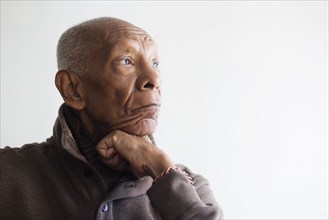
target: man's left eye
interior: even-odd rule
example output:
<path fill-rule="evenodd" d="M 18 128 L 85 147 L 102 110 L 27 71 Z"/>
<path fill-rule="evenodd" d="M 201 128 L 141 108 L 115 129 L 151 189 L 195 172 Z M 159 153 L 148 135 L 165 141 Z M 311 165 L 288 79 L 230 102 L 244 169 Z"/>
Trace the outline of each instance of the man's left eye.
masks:
<path fill-rule="evenodd" d="M 157 61 L 153 61 L 152 64 L 152 65 L 154 68 L 158 68 L 159 67 L 159 63 Z"/>

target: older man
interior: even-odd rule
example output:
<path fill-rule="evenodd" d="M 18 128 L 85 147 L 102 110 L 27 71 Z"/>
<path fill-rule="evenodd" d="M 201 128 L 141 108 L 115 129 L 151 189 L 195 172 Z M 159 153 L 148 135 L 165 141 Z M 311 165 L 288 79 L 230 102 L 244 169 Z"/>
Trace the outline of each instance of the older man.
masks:
<path fill-rule="evenodd" d="M 67 30 L 61 37 L 58 43 L 57 57 L 59 70 L 56 75 L 55 83 L 65 102 L 61 107 L 54 128 L 53 136 L 43 143 L 27 144 L 20 148 L 6 148 L 1 150 L 0 209 L 0 219 L 161 219 L 221 219 L 221 211 L 215 200 L 206 180 L 202 177 L 192 173 L 184 166 L 175 165 L 165 152 L 156 147 L 152 134 L 155 130 L 161 103 L 160 96 L 159 60 L 155 42 L 145 31 L 127 22 L 113 18 L 99 18 L 84 22 Z"/>

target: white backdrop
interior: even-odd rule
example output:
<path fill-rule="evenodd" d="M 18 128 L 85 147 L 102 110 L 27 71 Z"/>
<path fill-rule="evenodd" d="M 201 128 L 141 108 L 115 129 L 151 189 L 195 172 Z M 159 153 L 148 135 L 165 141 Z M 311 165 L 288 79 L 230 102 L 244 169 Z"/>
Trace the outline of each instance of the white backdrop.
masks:
<path fill-rule="evenodd" d="M 27 2 L 1 1 L 1 146 L 19 146 L 29 142 L 40 142 L 52 134 L 52 127 L 62 100 L 54 85 L 54 76 L 56 72 L 56 43 L 61 33 L 71 26 L 87 19 L 103 16 L 110 16 L 125 19 L 145 29 L 155 38 L 159 45 L 163 83 L 163 105 L 158 129 L 155 135 L 158 143 L 177 163 L 183 163 L 210 180 L 211 186 L 224 211 L 226 219 L 328 219 L 328 1 L 296 1 L 282 2 L 276 1 L 164 2 L 84 2 L 47 1 Z"/>

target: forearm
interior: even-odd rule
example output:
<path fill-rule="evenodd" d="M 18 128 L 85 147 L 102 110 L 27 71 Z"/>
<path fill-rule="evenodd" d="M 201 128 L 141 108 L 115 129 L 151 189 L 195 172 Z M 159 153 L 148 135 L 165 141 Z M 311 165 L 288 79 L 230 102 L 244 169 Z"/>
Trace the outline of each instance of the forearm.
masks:
<path fill-rule="evenodd" d="M 120 131 L 115 131 L 110 134 L 100 141 L 96 147 L 103 163 L 109 166 L 113 169 L 120 170 L 128 170 L 138 177 L 149 176 L 155 179 L 154 183 L 147 193 L 155 209 L 158 210 L 163 219 L 175 219 L 180 220 L 193 219 L 212 220 L 221 218 L 221 211 L 215 200 L 211 191 L 208 186 L 208 182 L 203 177 L 193 174 L 185 167 L 179 167 L 188 173 L 192 178 L 194 185 L 192 185 L 187 175 L 176 170 L 175 166 L 167 154 L 152 144 L 141 138 L 130 135 Z"/>
<path fill-rule="evenodd" d="M 187 177 L 177 172 L 171 172 L 164 176 L 153 184 L 153 186 L 148 190 L 147 194 L 153 205 L 159 212 L 163 219 L 205 219 L 209 220 L 222 218 L 222 214 L 221 210 L 213 196 L 211 191 L 208 186 L 208 182 L 203 177 L 199 176 L 195 179 L 195 187 L 193 187 Z"/>

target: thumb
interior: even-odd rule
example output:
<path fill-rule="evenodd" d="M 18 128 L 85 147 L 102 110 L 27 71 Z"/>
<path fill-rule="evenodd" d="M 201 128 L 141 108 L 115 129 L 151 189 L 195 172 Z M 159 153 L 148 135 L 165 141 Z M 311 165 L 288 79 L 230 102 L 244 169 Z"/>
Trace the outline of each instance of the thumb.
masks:
<path fill-rule="evenodd" d="M 117 137 L 114 132 L 112 132 L 99 141 L 96 147 L 96 149 L 99 154 L 102 158 L 107 159 L 113 157 L 117 152 L 117 150 L 115 148 L 115 144 L 117 140 Z"/>

